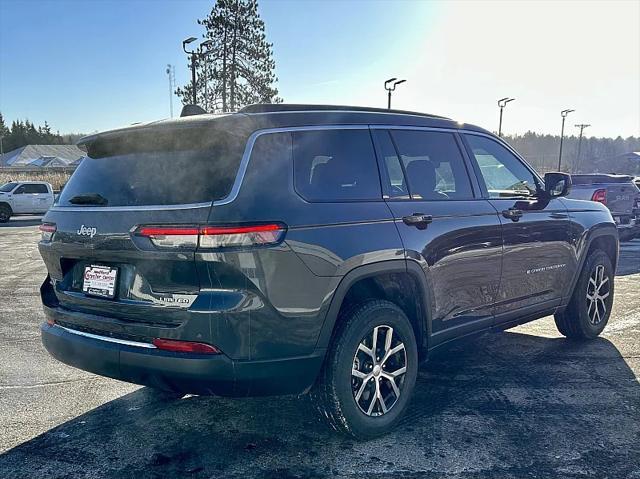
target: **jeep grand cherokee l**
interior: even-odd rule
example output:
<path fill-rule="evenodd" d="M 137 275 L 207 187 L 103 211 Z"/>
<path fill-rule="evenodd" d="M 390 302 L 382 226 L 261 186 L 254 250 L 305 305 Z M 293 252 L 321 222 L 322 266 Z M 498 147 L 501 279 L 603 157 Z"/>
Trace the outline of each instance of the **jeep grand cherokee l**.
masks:
<path fill-rule="evenodd" d="M 255 105 L 229 115 L 199 115 L 134 126 L 89 136 L 81 141 L 88 153 L 43 221 L 40 251 L 49 273 L 41 288 L 46 320 L 42 327 L 43 344 L 57 359 L 84 370 L 170 392 L 236 396 L 311 393 L 312 400 L 332 427 L 362 438 L 378 436 L 397 424 L 412 394 L 419 364 L 434 349 L 452 340 L 492 329 L 502 329 L 553 314 L 560 333 L 575 339 L 595 338 L 604 328 L 610 315 L 618 250 L 617 229 L 607 208 L 599 203 L 564 199 L 570 187 L 570 176 L 552 172 L 543 179 L 504 141 L 482 128 L 426 114 L 337 106 Z"/>

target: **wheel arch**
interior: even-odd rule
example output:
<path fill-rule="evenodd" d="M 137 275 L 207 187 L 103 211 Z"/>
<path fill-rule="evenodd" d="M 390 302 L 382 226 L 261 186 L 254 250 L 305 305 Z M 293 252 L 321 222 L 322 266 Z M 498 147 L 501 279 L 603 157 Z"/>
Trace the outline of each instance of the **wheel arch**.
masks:
<path fill-rule="evenodd" d="M 583 268 L 590 253 L 596 249 L 601 249 L 610 257 L 615 275 L 619 254 L 618 232 L 614 224 L 608 223 L 604 223 L 595 226 L 588 231 L 579 257 L 578 268 L 577 268 L 564 301 L 566 305 L 572 296 Z"/>
<path fill-rule="evenodd" d="M 348 308 L 368 299 L 386 299 L 399 306 L 409 318 L 413 325 L 419 351 L 426 348 L 431 330 L 428 310 L 428 291 L 424 274 L 422 270 L 418 264 L 403 259 L 386 261 L 364 265 L 354 269 L 344 276 L 337 287 L 328 310 L 318 342 L 318 347 L 326 348 L 330 345 L 341 314 Z M 397 288 L 403 285 L 412 285 L 409 291 Z"/>

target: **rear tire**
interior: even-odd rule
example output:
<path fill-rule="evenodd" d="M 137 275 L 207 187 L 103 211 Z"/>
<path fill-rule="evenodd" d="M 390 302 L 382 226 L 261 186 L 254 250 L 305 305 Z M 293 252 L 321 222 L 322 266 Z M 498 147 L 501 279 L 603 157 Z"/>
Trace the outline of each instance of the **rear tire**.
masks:
<path fill-rule="evenodd" d="M 412 325 L 403 311 L 396 305 L 388 301 L 372 300 L 357 306 L 341 317 L 334 338 L 318 380 L 311 393 L 312 401 L 322 417 L 334 429 L 360 439 L 370 439 L 387 433 L 397 425 L 411 397 L 417 376 L 418 360 L 416 341 Z"/>
<path fill-rule="evenodd" d="M 0 205 L 0 223 L 4 223 L 8 222 L 12 214 L 12 210 L 11 209 L 8 205 L 4 204 Z"/>
<path fill-rule="evenodd" d="M 596 249 L 587 258 L 569 303 L 564 312 L 555 314 L 555 322 L 559 332 L 568 338 L 579 340 L 594 339 L 602 332 L 606 325 L 610 316 L 614 293 L 614 273 L 610 258 L 604 251 Z"/>

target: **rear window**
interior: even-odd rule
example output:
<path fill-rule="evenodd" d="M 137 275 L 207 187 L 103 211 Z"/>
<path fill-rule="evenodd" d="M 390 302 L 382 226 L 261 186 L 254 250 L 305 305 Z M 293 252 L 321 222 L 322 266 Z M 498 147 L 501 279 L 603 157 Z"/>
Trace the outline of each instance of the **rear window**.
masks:
<path fill-rule="evenodd" d="M 102 150 L 99 158 L 88 157 L 83 160 L 66 185 L 59 198 L 59 206 L 79 206 L 77 198 L 85 196 L 104 198 L 107 202 L 102 206 L 129 206 L 170 205 L 208 202 L 224 198 L 229 194 L 237 173 L 246 140 L 228 133 L 216 132 L 207 132 L 206 142 L 200 142 L 197 148 L 185 147 L 184 140 L 168 145 L 163 141 L 163 149 L 159 151 L 145 151 L 136 144 L 131 152 L 123 151 L 121 143 L 111 154 Z M 80 202 L 83 207 L 92 203 Z"/>
<path fill-rule="evenodd" d="M 376 200 L 381 198 L 380 182 L 375 154 L 369 130 L 326 130 L 293 132 L 293 151 L 295 186 L 297 192 L 308 201 L 326 202 Z"/>

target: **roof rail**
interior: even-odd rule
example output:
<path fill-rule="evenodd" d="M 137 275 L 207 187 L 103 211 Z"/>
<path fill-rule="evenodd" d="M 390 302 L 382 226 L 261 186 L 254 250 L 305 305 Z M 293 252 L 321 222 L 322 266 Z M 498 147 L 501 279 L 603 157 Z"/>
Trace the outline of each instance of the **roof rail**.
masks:
<path fill-rule="evenodd" d="M 299 112 L 322 111 L 341 111 L 400 114 L 410 115 L 414 115 L 432 118 L 449 119 L 445 117 L 426 113 L 410 111 L 369 107 L 356 106 L 334 105 L 295 104 L 253 104 L 244 107 L 237 112 L 242 113 L 260 113 L 283 112 Z"/>

